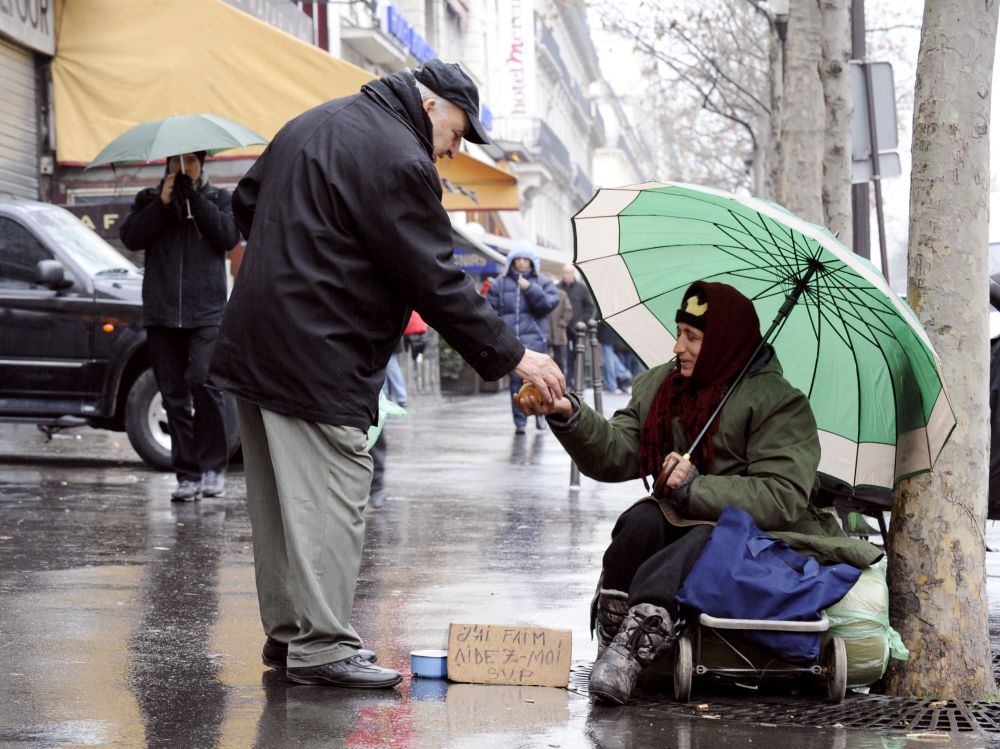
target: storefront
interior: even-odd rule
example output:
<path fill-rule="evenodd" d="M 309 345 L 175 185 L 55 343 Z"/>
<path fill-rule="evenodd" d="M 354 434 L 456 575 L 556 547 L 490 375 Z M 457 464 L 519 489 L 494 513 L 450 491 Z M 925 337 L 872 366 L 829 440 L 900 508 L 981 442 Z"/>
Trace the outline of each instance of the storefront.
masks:
<path fill-rule="evenodd" d="M 40 124 L 46 111 L 42 67 L 54 53 L 55 46 L 51 4 L 45 0 L 20 0 L 16 2 L 0 2 L 0 128 L 0 195 L 37 199 L 40 195 L 40 154 L 42 149 Z"/>
<path fill-rule="evenodd" d="M 89 0 L 65 5 L 60 20 L 60 46 L 53 64 L 60 202 L 77 203 L 76 196 L 92 200 L 102 189 L 110 198 L 123 192 L 131 193 L 160 179 L 157 170 L 82 170 L 106 143 L 136 123 L 180 113 L 211 112 L 234 120 L 269 138 L 288 120 L 329 99 L 356 93 L 374 74 L 336 58 L 218 0 L 174 0 L 170 3 L 122 4 L 115 0 Z M 519 200 L 515 177 L 462 152 L 456 159 L 439 161 L 446 210 L 518 210 Z M 244 173 L 261 148 L 225 152 L 207 168 L 214 182 L 231 185 Z M 162 39 L 182 38 L 185 44 L 169 47 L 152 57 L 147 51 L 162 46 Z"/>

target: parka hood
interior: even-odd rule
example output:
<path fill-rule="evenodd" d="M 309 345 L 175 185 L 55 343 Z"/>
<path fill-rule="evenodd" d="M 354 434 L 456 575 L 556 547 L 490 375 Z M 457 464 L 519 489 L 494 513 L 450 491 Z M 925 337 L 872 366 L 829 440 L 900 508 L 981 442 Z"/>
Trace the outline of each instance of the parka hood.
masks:
<path fill-rule="evenodd" d="M 519 243 L 512 249 L 508 253 L 504 270 L 504 275 L 509 275 L 513 266 L 513 261 L 518 258 L 523 257 L 527 258 L 532 262 L 533 275 L 540 275 L 541 271 L 540 266 L 540 261 L 528 242 L 523 241 Z"/>

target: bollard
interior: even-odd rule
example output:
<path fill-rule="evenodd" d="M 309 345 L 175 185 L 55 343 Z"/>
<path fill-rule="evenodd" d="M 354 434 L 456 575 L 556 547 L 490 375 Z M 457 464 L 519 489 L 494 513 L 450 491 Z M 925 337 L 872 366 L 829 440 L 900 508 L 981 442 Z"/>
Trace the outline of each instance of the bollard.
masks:
<path fill-rule="evenodd" d="M 594 409 L 598 414 L 603 416 L 603 371 L 601 358 L 600 343 L 598 339 L 598 325 L 597 321 L 592 319 L 587 323 L 589 344 L 591 349 L 591 362 L 592 384 L 594 391 Z"/>
<path fill-rule="evenodd" d="M 571 385 L 571 391 L 582 397 L 585 386 L 585 376 L 584 369 L 587 329 L 587 325 L 581 321 L 577 323 L 573 332 L 575 365 L 574 381 Z M 570 489 L 580 489 L 580 472 L 576 462 L 571 462 Z"/>

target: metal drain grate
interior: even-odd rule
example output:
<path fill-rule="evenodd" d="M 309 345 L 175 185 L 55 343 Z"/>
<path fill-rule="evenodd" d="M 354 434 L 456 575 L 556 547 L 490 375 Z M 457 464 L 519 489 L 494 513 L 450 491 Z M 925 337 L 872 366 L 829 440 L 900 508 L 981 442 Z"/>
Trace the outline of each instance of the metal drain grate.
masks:
<path fill-rule="evenodd" d="M 801 695 L 792 700 L 787 697 L 739 692 L 737 696 L 717 688 L 711 691 L 703 684 L 700 689 L 696 684 L 694 702 L 683 704 L 675 702 L 669 688 L 664 692 L 637 692 L 631 703 L 659 712 L 691 716 L 711 715 L 725 720 L 761 724 L 916 731 L 977 732 L 1000 735 L 1000 703 L 920 700 L 872 695 L 851 694 L 842 704 L 833 705 L 815 695 Z M 578 693 L 586 694 L 591 664 L 577 664 L 571 670 L 570 681 Z M 708 705 L 707 709 L 699 709 L 699 705 Z"/>

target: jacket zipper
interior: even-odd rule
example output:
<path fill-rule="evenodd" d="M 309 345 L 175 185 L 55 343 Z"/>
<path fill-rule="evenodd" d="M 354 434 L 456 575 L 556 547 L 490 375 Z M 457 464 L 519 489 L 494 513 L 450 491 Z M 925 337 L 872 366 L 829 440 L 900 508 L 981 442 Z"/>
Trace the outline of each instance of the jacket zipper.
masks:
<path fill-rule="evenodd" d="M 178 327 L 182 327 L 182 318 L 183 282 L 184 250 L 182 245 L 180 258 L 178 284 Z"/>

